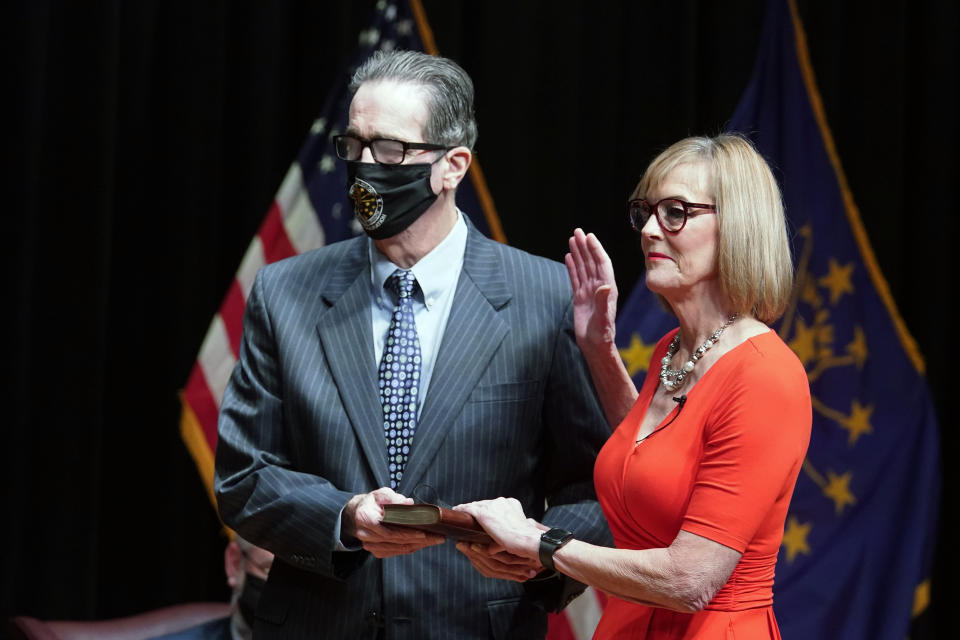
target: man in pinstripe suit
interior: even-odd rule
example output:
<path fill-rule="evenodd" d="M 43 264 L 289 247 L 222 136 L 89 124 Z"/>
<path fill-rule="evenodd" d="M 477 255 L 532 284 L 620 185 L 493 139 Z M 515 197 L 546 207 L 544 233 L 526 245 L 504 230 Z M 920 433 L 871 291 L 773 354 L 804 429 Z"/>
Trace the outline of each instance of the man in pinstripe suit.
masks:
<path fill-rule="evenodd" d="M 368 234 L 265 267 L 258 274 L 248 300 L 240 357 L 221 405 L 215 486 L 222 519 L 242 536 L 277 556 L 256 612 L 255 638 L 537 638 L 546 635 L 546 611 L 560 609 L 584 587 L 535 564 L 510 567 L 510 558 L 501 557 L 504 574 L 514 571 L 516 580 L 485 579 L 443 538 L 381 526 L 382 504 L 405 502 L 426 486 L 449 505 L 498 496 L 515 496 L 532 517 L 596 543 L 609 544 L 609 534 L 591 485 L 593 460 L 609 431 L 573 336 L 570 287 L 564 266 L 488 240 L 456 208 L 454 195 L 470 164 L 476 135 L 472 81 L 451 61 L 410 51 L 372 57 L 354 76 L 349 130 L 336 140 L 338 155 L 346 161 L 355 213 Z M 411 403 L 402 425 L 395 422 L 386 362 L 401 356 L 393 336 L 402 328 L 410 346 L 413 386 L 399 394 Z"/>

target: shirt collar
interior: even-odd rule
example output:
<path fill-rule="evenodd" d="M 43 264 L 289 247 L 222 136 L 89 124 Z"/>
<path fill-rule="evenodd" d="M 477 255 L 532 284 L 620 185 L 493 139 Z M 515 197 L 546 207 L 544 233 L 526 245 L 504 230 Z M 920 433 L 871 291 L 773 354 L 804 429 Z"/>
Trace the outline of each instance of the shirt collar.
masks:
<path fill-rule="evenodd" d="M 411 268 L 418 282 L 424 304 L 430 310 L 440 294 L 456 285 L 465 253 L 468 230 L 461 212 L 457 209 L 457 220 L 453 228 L 443 240 Z M 369 252 L 371 263 L 371 282 L 375 296 L 379 297 L 386 280 L 398 267 L 377 250 L 372 239 L 368 239 Z M 387 305 L 393 307 L 393 301 L 388 301 Z"/>

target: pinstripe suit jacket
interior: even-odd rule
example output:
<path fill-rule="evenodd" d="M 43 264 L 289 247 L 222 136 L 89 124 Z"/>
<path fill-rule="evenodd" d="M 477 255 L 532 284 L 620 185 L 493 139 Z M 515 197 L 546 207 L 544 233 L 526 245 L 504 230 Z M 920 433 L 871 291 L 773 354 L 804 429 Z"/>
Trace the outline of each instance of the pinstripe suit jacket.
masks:
<path fill-rule="evenodd" d="M 337 516 L 351 496 L 389 485 L 371 325 L 370 268 L 366 238 L 354 238 L 262 268 L 248 299 L 240 357 L 222 401 L 214 485 L 222 520 L 246 539 L 277 554 L 257 610 L 257 638 L 313 638 L 391 638 L 538 638 L 546 632 L 545 609 L 560 609 L 583 586 L 562 577 L 522 584 L 481 577 L 450 542 L 408 555 L 380 560 L 363 551 L 335 551 Z M 610 433 L 572 333 L 571 291 L 564 267 L 487 239 L 470 226 L 463 268 L 399 493 L 411 495 L 417 485 L 431 485 L 450 504 L 500 496 L 516 497 L 529 515 L 574 532 L 581 539 L 610 545 L 609 532 L 593 492 L 592 469 L 597 452 Z"/>

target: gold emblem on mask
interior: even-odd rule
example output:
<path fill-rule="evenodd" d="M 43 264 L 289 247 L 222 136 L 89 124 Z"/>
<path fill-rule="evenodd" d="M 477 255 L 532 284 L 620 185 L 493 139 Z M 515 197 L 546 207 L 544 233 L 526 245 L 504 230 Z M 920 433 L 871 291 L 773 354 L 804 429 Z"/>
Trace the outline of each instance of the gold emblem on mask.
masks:
<path fill-rule="evenodd" d="M 370 184 L 356 177 L 347 194 L 353 205 L 354 214 L 364 228 L 368 230 L 373 230 L 381 226 L 386 217 L 383 211 L 383 199 Z"/>

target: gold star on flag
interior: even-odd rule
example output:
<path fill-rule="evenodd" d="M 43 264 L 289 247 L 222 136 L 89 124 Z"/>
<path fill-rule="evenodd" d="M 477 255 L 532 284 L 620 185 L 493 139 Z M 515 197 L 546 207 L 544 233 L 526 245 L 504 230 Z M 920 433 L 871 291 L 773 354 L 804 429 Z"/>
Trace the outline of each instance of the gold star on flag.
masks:
<path fill-rule="evenodd" d="M 849 432 L 849 444 L 853 446 L 861 435 L 865 434 L 872 433 L 872 427 L 870 423 L 870 419 L 874 409 L 873 405 L 862 406 L 857 400 L 853 400 L 851 406 L 851 414 L 842 421 L 841 426 Z"/>
<path fill-rule="evenodd" d="M 815 358 L 816 354 L 817 332 L 816 327 L 807 327 L 802 318 L 798 318 L 795 327 L 795 331 L 794 338 L 790 341 L 789 346 L 795 353 L 805 367 Z"/>
<path fill-rule="evenodd" d="M 830 298 L 831 304 L 835 304 L 844 293 L 848 293 L 852 294 L 854 290 L 851 279 L 854 264 L 851 262 L 844 266 L 840 266 L 835 259 L 831 258 L 829 262 L 829 273 L 825 276 L 821 277 L 818 282 L 830 291 Z"/>
<path fill-rule="evenodd" d="M 858 369 L 862 368 L 868 356 L 868 350 L 866 342 L 865 334 L 861 327 L 858 326 L 854 328 L 854 339 L 851 343 L 847 345 L 847 350 L 853 357 Z"/>
<path fill-rule="evenodd" d="M 834 501 L 837 514 L 842 513 L 844 507 L 850 504 L 854 504 L 856 501 L 849 488 L 849 484 L 852 478 L 852 472 L 847 472 L 839 476 L 831 471 L 827 471 L 827 475 L 828 481 L 827 486 L 823 488 L 823 493 Z"/>
<path fill-rule="evenodd" d="M 812 523 L 801 524 L 795 516 L 790 516 L 782 538 L 782 545 L 786 550 L 788 562 L 792 562 L 798 553 L 810 554 L 810 548 L 806 538 L 812 527 Z"/>
<path fill-rule="evenodd" d="M 630 376 L 632 377 L 641 371 L 646 371 L 656 345 L 655 344 L 645 345 L 638 335 L 634 333 L 631 338 L 631 341 L 628 347 L 618 350 L 621 358 L 624 362 Z"/>
<path fill-rule="evenodd" d="M 833 357 L 834 327 L 830 322 L 830 312 L 826 308 L 817 312 L 814 327 L 816 331 L 817 354 L 817 358 L 822 359 L 828 359 Z"/>

